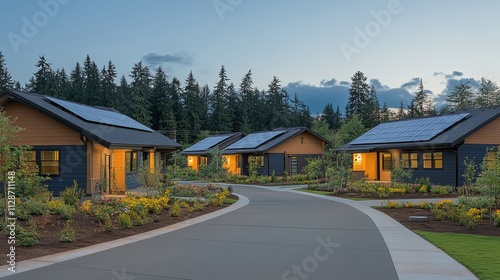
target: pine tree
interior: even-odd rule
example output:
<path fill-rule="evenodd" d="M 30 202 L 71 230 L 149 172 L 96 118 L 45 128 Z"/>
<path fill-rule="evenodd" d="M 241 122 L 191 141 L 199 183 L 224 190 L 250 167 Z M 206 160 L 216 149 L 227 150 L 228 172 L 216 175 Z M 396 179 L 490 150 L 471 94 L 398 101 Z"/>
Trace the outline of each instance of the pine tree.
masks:
<path fill-rule="evenodd" d="M 331 103 L 327 103 L 324 108 L 321 116 L 321 120 L 323 120 L 328 124 L 328 128 L 332 130 L 334 129 L 335 123 L 335 113 L 333 109 L 333 105 Z"/>
<path fill-rule="evenodd" d="M 380 121 L 382 122 L 386 122 L 390 120 L 391 120 L 391 113 L 386 102 L 385 101 L 381 109 L 380 116 Z"/>
<path fill-rule="evenodd" d="M 401 100 L 400 105 L 400 106 L 396 115 L 396 119 L 400 120 L 403 119 L 407 118 L 407 115 L 404 108 L 404 104 L 403 100 Z"/>
<path fill-rule="evenodd" d="M 130 104 L 130 89 L 126 79 L 124 75 L 122 75 L 120 79 L 120 83 L 117 87 L 116 94 L 117 103 L 115 107 L 114 108 L 123 113 L 129 112 Z"/>
<path fill-rule="evenodd" d="M 38 67 L 38 71 L 34 75 L 34 76 L 30 78 L 28 83 L 27 88 L 30 92 L 42 94 L 52 96 L 56 95 L 55 91 L 54 78 L 55 74 L 50 65 L 46 60 L 44 56 L 42 55 L 39 60 L 35 66 Z"/>
<path fill-rule="evenodd" d="M 182 101 L 182 93 L 181 84 L 179 80 L 175 77 L 173 77 L 168 91 L 168 98 L 171 100 L 172 104 L 172 110 L 176 125 L 176 129 L 180 129 L 182 128 L 181 124 L 184 119 L 184 113 Z"/>
<path fill-rule="evenodd" d="M 222 64 L 219 74 L 219 80 L 212 93 L 211 104 L 211 130 L 221 132 L 226 132 L 230 130 L 229 117 L 227 109 L 227 81 L 229 80 L 227 77 L 226 70 Z"/>
<path fill-rule="evenodd" d="M 202 127 L 201 121 L 202 115 L 203 105 L 203 101 L 201 98 L 201 92 L 200 87 L 198 83 L 194 77 L 191 70 L 186 80 L 184 89 L 183 94 L 183 107 L 185 118 L 184 117 L 185 122 L 182 128 L 190 130 L 200 131 Z"/>
<path fill-rule="evenodd" d="M 168 94 L 169 84 L 167 80 L 167 76 L 161 66 L 156 68 L 155 73 L 152 84 L 151 97 L 150 101 L 151 105 L 152 125 L 151 127 L 156 130 L 159 130 L 163 114 L 163 110 L 167 108 L 171 111 L 172 109 L 171 103 L 167 96 Z M 165 103 L 169 103 L 166 107 Z"/>
<path fill-rule="evenodd" d="M 351 78 L 351 87 L 349 90 L 349 97 L 348 102 L 346 108 L 346 118 L 350 118 L 356 114 L 360 116 L 360 117 L 364 124 L 369 118 L 368 106 L 370 94 L 370 87 L 368 83 L 366 83 L 367 77 L 365 77 L 363 72 L 357 71 Z"/>
<path fill-rule="evenodd" d="M 421 117 L 426 116 L 433 115 L 434 109 L 432 105 L 432 101 L 424 89 L 422 78 L 419 85 L 418 90 L 414 98 L 412 99 L 410 109 L 410 113 L 411 117 Z"/>
<path fill-rule="evenodd" d="M 105 105 L 101 104 L 101 100 L 99 88 L 100 84 L 100 75 L 98 67 L 95 62 L 91 60 L 88 54 L 84 62 L 83 71 L 83 76 L 84 80 L 83 85 L 84 85 L 82 102 L 89 105 Z"/>
<path fill-rule="evenodd" d="M 70 82 L 68 77 L 63 67 L 61 70 L 57 69 L 54 76 L 55 93 L 54 97 L 56 97 L 62 99 L 67 99 L 67 97 L 70 93 L 71 88 L 70 87 Z"/>
<path fill-rule="evenodd" d="M 210 101 L 211 95 L 209 86 L 206 84 L 201 90 L 200 94 L 201 104 L 200 112 L 201 112 L 200 118 L 200 122 L 202 126 L 202 130 L 209 130 L 210 128 L 210 117 L 209 113 L 210 109 Z"/>
<path fill-rule="evenodd" d="M 101 106 L 109 107 L 117 109 L 119 107 L 117 93 L 117 87 L 115 81 L 117 74 L 115 66 L 111 60 L 109 60 L 107 70 L 105 66 L 104 66 L 101 72 L 100 78 L 101 78 L 99 90 L 100 102 L 99 102 Z"/>
<path fill-rule="evenodd" d="M 0 50 L 0 92 L 6 89 L 9 89 L 14 88 L 14 82 L 9 72 L 8 71 L 3 53 Z"/>
<path fill-rule="evenodd" d="M 150 94 L 151 75 L 148 67 L 142 65 L 142 60 L 134 65 L 130 75 L 132 79 L 130 87 L 130 94 L 131 98 L 130 109 L 130 116 L 134 119 L 138 121 L 147 126 L 151 126 L 151 115 L 149 98 Z"/>
<path fill-rule="evenodd" d="M 376 91 L 373 85 L 370 87 L 370 91 L 369 93 L 366 107 L 366 111 L 364 114 L 365 118 L 366 118 L 364 123 L 365 127 L 369 129 L 375 127 L 380 121 L 380 103 L 379 103 Z"/>
<path fill-rule="evenodd" d="M 482 79 L 481 77 L 481 87 L 480 87 L 476 101 L 477 106 L 480 107 L 486 107 L 490 106 L 499 105 L 500 103 L 500 90 L 496 83 L 490 80 L 483 77 Z"/>
<path fill-rule="evenodd" d="M 469 109 L 474 106 L 474 94 L 471 87 L 468 82 L 464 82 L 460 81 L 460 82 L 454 89 L 446 99 L 446 101 L 450 103 L 450 110 L 460 110 Z"/>
<path fill-rule="evenodd" d="M 250 69 L 242 79 L 240 84 L 241 114 L 241 125 L 239 131 L 246 133 L 250 133 L 252 130 L 252 123 L 251 119 L 252 117 L 251 113 L 252 109 L 252 101 L 254 90 L 253 88 L 252 73 Z"/>
<path fill-rule="evenodd" d="M 334 130 L 338 130 L 342 125 L 342 115 L 339 104 L 338 106 L 337 104 L 336 110 L 334 114 L 334 121 L 332 129 Z"/>
<path fill-rule="evenodd" d="M 70 94 L 66 96 L 67 100 L 83 103 L 84 101 L 84 82 L 83 71 L 79 63 L 80 62 L 77 62 L 75 67 L 70 74 Z"/>
<path fill-rule="evenodd" d="M 233 83 L 230 83 L 227 90 L 227 107 L 230 123 L 230 127 L 231 131 L 238 131 L 241 126 L 241 113 L 240 111 L 241 101 L 235 88 Z"/>
<path fill-rule="evenodd" d="M 271 129 L 282 127 L 288 127 L 288 120 L 289 112 L 287 95 L 286 91 L 281 88 L 280 81 L 275 75 L 268 87 L 267 93 L 266 111 L 268 112 L 267 116 L 268 126 Z"/>

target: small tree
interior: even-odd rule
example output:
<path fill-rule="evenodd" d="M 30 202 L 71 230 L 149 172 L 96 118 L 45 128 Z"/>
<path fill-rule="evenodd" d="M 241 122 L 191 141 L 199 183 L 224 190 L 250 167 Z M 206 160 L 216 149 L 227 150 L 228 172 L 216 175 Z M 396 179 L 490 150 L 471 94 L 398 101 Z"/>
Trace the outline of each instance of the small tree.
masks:
<path fill-rule="evenodd" d="M 225 158 L 222 157 L 222 152 L 217 148 L 214 148 L 207 150 L 209 155 L 209 162 L 205 165 L 203 165 L 200 169 L 202 176 L 207 178 L 211 181 L 218 181 L 227 178 L 227 170 L 223 166 L 226 162 Z"/>
<path fill-rule="evenodd" d="M 474 186 L 474 182 L 476 177 L 477 167 L 477 165 L 474 159 L 470 159 L 466 157 L 463 162 L 463 163 L 465 167 L 464 174 L 463 172 L 462 176 L 464 179 L 464 193 L 467 203 L 469 203 L 471 194 L 472 194 Z"/>
<path fill-rule="evenodd" d="M 350 154 L 344 151 L 333 153 L 329 164 L 326 169 L 326 175 L 330 182 L 334 187 L 338 187 L 340 192 L 347 187 L 347 183 L 354 180 L 354 176 L 352 170 L 352 158 Z"/>
<path fill-rule="evenodd" d="M 302 172 L 306 175 L 309 180 L 315 180 L 319 179 L 324 176 L 323 167 L 323 163 L 322 159 L 318 157 L 319 158 L 306 158 L 307 164 L 303 169 Z"/>
<path fill-rule="evenodd" d="M 403 167 L 403 160 L 399 160 L 394 166 L 391 172 L 391 184 L 408 182 L 412 179 L 413 175 L 412 171 L 411 169 L 407 169 Z"/>
<path fill-rule="evenodd" d="M 156 163 L 154 167 L 155 168 L 151 168 L 149 161 L 143 161 L 140 168 L 140 173 L 138 177 L 138 182 L 145 188 L 147 196 L 155 195 L 160 193 L 160 190 L 163 186 L 163 178 L 166 176 L 162 172 L 160 167 Z"/>
<path fill-rule="evenodd" d="M 481 194 L 488 198 L 492 201 L 489 208 L 495 207 L 495 211 L 497 208 L 497 206 L 500 201 L 500 146 L 494 147 L 488 149 L 481 166 L 481 171 L 477 180 L 477 184 Z"/>
<path fill-rule="evenodd" d="M 249 157 L 248 158 L 248 168 L 250 177 L 252 181 L 255 181 L 259 173 L 258 174 L 259 165 L 257 157 L 253 157 L 251 156 Z"/>

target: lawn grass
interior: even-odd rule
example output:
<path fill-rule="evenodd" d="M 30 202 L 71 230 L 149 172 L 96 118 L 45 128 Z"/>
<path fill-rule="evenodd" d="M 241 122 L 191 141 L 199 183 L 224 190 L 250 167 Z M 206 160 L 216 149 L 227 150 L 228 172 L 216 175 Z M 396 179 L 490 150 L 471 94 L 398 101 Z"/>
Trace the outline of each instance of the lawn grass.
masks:
<path fill-rule="evenodd" d="M 311 190 L 304 188 L 300 189 L 298 189 L 299 191 L 311 193 L 315 194 L 324 195 L 328 195 L 332 193 L 332 192 L 316 190 Z"/>
<path fill-rule="evenodd" d="M 237 199 L 229 198 L 225 198 L 224 200 L 224 204 L 232 204 L 238 201 Z"/>
<path fill-rule="evenodd" d="M 497 254 L 500 252 L 500 237 L 492 236 L 485 236 L 469 234 L 447 233 L 441 233 L 422 231 L 414 231 L 419 235 L 444 251 L 456 260 L 464 265 L 480 279 L 483 280 L 493 280 L 500 279 L 500 259 Z"/>

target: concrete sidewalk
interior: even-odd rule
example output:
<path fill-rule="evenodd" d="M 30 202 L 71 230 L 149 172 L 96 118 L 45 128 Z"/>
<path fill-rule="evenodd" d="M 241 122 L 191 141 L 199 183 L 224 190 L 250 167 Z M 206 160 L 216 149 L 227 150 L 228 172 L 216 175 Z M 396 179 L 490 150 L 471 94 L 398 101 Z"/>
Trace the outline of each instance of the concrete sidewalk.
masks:
<path fill-rule="evenodd" d="M 478 278 L 462 265 L 439 249 L 385 214 L 370 207 L 379 206 L 382 202 L 388 200 L 369 200 L 357 201 L 335 197 L 315 194 L 293 190 L 288 191 L 298 193 L 338 202 L 349 205 L 366 214 L 373 220 L 384 239 L 394 263 L 399 279 L 404 280 L 418 280 L 422 279 L 431 280 L 472 280 Z M 415 203 L 422 201 L 439 201 L 443 199 L 412 199 L 403 201 L 411 201 Z"/>

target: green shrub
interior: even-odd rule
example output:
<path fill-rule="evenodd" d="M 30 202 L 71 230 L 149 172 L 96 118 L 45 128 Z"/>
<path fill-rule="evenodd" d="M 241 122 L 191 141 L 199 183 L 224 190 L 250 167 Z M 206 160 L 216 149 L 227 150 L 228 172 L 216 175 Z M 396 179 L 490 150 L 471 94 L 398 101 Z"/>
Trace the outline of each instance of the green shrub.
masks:
<path fill-rule="evenodd" d="M 40 200 L 36 199 L 32 199 L 24 203 L 27 211 L 30 215 L 42 215 L 47 208 L 47 205 Z"/>
<path fill-rule="evenodd" d="M 433 186 L 430 191 L 432 194 L 445 195 L 451 193 L 453 189 L 452 188 L 451 186 Z"/>
<path fill-rule="evenodd" d="M 193 210 L 196 211 L 200 211 L 204 209 L 205 208 L 205 204 L 202 201 L 198 200 L 194 202 L 193 206 Z"/>
<path fill-rule="evenodd" d="M 60 239 L 61 242 L 72 242 L 76 240 L 76 233 L 75 229 L 71 226 L 71 220 L 67 220 L 61 232 Z"/>
<path fill-rule="evenodd" d="M 26 206 L 26 203 L 21 201 L 22 200 L 16 200 L 16 202 L 15 215 L 18 220 L 27 220 L 30 218 L 30 214 Z"/>
<path fill-rule="evenodd" d="M 132 228 L 132 221 L 130 215 L 127 213 L 123 212 L 118 215 L 118 220 L 121 226 L 125 228 Z"/>
<path fill-rule="evenodd" d="M 96 218 L 98 221 L 102 222 L 109 218 L 113 214 L 115 210 L 110 206 L 107 205 L 105 206 L 97 204 L 92 207 L 92 213 Z"/>
<path fill-rule="evenodd" d="M 111 232 L 115 230 L 115 228 L 113 224 L 112 220 L 110 216 L 107 216 L 104 220 L 102 226 L 103 230 L 107 232 Z"/>
<path fill-rule="evenodd" d="M 24 227 L 20 225 L 17 226 L 17 229 L 16 240 L 20 246 L 27 247 L 29 247 L 39 243 L 39 235 L 37 231 L 37 226 L 35 220 L 31 220 L 28 227 Z"/>
<path fill-rule="evenodd" d="M 149 222 L 147 214 L 148 213 L 147 210 L 144 209 L 140 211 L 131 211 L 128 213 L 130 217 L 131 221 L 134 226 L 138 226 L 143 225 Z"/>
<path fill-rule="evenodd" d="M 74 206 L 65 204 L 62 204 L 61 206 L 57 208 L 56 212 L 61 218 L 65 219 L 69 219 L 76 213 L 76 209 Z"/>
<path fill-rule="evenodd" d="M 83 190 L 78 187 L 78 183 L 75 179 L 72 186 L 67 188 L 63 191 L 60 194 L 62 198 L 64 203 L 70 205 L 74 206 L 78 205 L 78 204 L 85 193 Z"/>
<path fill-rule="evenodd" d="M 181 213 L 181 206 L 179 201 L 177 199 L 172 206 L 169 211 L 171 216 L 174 217 L 180 217 Z"/>

